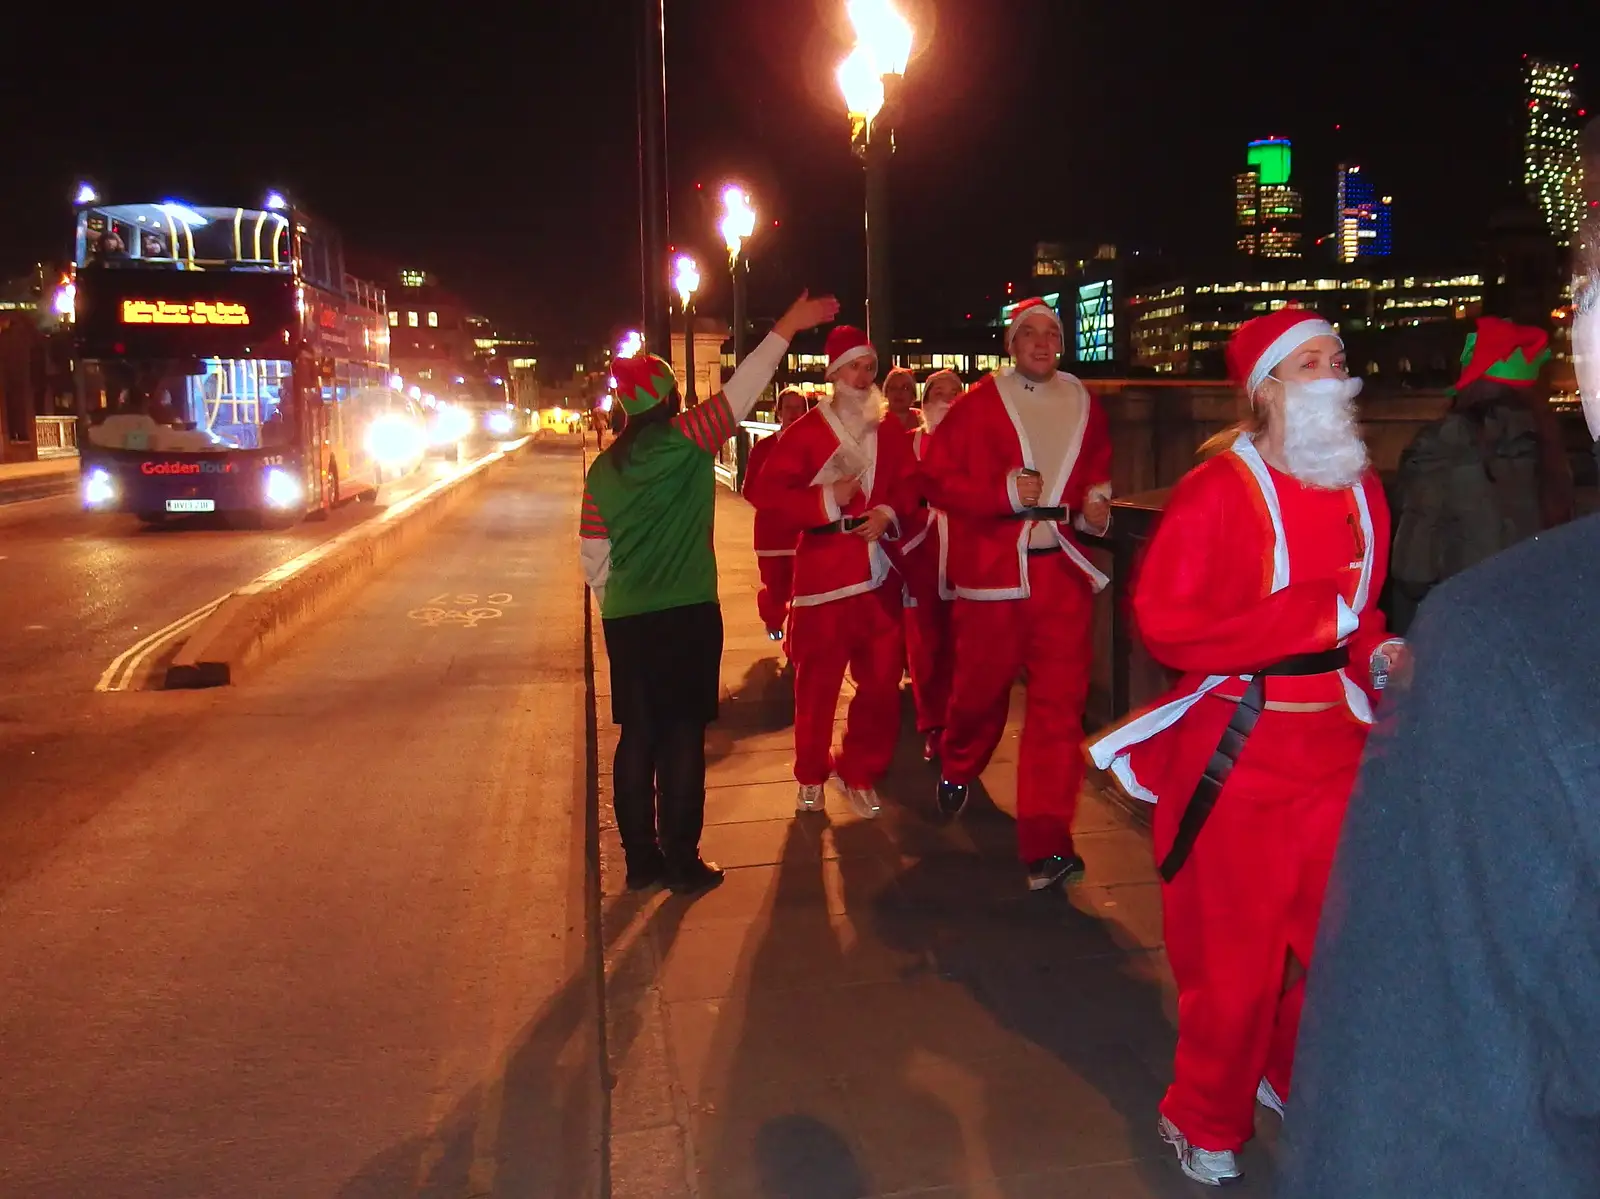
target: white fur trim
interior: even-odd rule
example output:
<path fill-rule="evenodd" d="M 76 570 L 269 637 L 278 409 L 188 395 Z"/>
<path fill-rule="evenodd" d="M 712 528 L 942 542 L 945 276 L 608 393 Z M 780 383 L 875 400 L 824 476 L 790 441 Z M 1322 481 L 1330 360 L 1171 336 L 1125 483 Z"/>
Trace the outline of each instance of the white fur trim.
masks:
<path fill-rule="evenodd" d="M 1033 305 L 1017 319 L 1016 313 L 1007 326 L 1005 337 L 1005 348 L 1009 352 L 1016 332 L 1025 321 L 1038 317 L 1048 317 L 1055 324 L 1065 340 L 1065 329 L 1060 315 L 1047 304 Z"/>
<path fill-rule="evenodd" d="M 1253 396 L 1271 371 L 1301 345 L 1318 336 L 1336 336 L 1332 324 L 1319 317 L 1309 317 L 1288 328 L 1271 343 L 1252 366 L 1246 385 L 1247 395 Z"/>
<path fill-rule="evenodd" d="M 872 344 L 864 344 L 852 348 L 841 353 L 838 358 L 829 364 L 825 370 L 824 379 L 831 379 L 834 374 L 846 364 L 870 354 L 874 356 L 876 352 Z"/>
<path fill-rule="evenodd" d="M 796 556 L 798 550 L 792 549 L 785 550 L 757 550 L 754 554 L 759 558 L 771 558 L 792 557 Z"/>
<path fill-rule="evenodd" d="M 1172 726 L 1203 697 L 1225 681 L 1230 676 L 1208 676 L 1194 691 L 1148 710 L 1116 727 L 1088 744 L 1090 759 L 1099 769 L 1111 771 L 1132 795 L 1147 802 L 1156 802 L 1157 796 L 1138 783 L 1126 761 L 1130 749 Z"/>
<path fill-rule="evenodd" d="M 1289 585 L 1290 569 L 1286 537 L 1278 497 L 1266 465 L 1248 435 L 1241 433 L 1234 441 L 1232 450 L 1245 464 L 1255 480 L 1262 495 L 1270 517 L 1274 542 L 1274 564 L 1271 592 L 1276 593 Z"/>

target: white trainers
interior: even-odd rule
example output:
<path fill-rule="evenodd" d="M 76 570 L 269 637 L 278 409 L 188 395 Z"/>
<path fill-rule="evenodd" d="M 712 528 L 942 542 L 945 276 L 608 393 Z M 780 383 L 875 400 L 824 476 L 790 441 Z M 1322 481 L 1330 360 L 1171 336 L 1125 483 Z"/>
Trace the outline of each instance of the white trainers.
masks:
<path fill-rule="evenodd" d="M 1221 1186 L 1242 1177 L 1234 1152 L 1206 1150 L 1190 1145 L 1185 1136 L 1164 1116 L 1160 1116 L 1158 1127 L 1161 1137 L 1175 1149 L 1182 1172 L 1191 1179 L 1208 1186 Z"/>
<path fill-rule="evenodd" d="M 847 800 L 853 812 L 862 819 L 872 819 L 877 817 L 881 810 L 880 801 L 874 787 L 858 788 L 845 786 L 844 789 Z"/>
<path fill-rule="evenodd" d="M 1276 1113 L 1279 1118 L 1283 1119 L 1285 1115 L 1285 1102 L 1278 1094 L 1266 1077 L 1262 1077 L 1258 1085 L 1256 1096 L 1257 1103 Z"/>
<path fill-rule="evenodd" d="M 819 784 L 799 784 L 796 811 L 803 813 L 818 812 L 824 810 L 824 787 Z"/>

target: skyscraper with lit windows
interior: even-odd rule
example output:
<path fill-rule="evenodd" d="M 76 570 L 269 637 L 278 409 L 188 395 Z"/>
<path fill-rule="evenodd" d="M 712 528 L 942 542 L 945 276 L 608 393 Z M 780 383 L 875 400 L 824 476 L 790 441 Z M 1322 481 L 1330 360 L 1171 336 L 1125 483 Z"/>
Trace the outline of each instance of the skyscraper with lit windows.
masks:
<path fill-rule="evenodd" d="M 1576 94 L 1577 66 L 1525 56 L 1525 72 L 1527 120 L 1524 139 L 1525 159 L 1524 183 L 1559 245 L 1569 245 L 1577 230 L 1583 202 L 1582 166 L 1578 142 L 1584 111 L 1578 107 Z"/>
<path fill-rule="evenodd" d="M 1275 258 L 1302 257 L 1300 224 L 1303 216 L 1301 194 L 1291 185 L 1292 149 L 1288 139 L 1267 138 L 1251 142 L 1247 147 L 1247 169 L 1234 177 L 1237 250 L 1248 255 Z"/>
<path fill-rule="evenodd" d="M 1391 196 L 1379 196 L 1367 173 L 1357 164 L 1341 164 L 1338 169 L 1338 187 L 1335 238 L 1336 257 L 1339 262 L 1351 263 L 1364 258 L 1389 257 L 1392 253 Z"/>

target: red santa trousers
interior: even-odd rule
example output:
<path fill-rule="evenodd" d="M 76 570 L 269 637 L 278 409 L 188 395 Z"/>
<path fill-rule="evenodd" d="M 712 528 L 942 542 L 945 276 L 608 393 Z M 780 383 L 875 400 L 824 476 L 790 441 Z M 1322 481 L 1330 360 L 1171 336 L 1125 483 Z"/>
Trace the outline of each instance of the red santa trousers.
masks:
<path fill-rule="evenodd" d="M 924 735 L 945 727 L 952 680 L 953 661 L 952 644 L 952 603 L 936 598 L 920 597 L 915 606 L 904 609 L 907 658 L 912 682 L 918 732 Z"/>
<path fill-rule="evenodd" d="M 785 629 L 793 589 L 795 555 L 758 556 L 757 560 L 762 587 L 757 596 L 758 613 L 765 627 L 768 631 Z"/>
<path fill-rule="evenodd" d="M 1255 1096 L 1260 1078 L 1267 1077 L 1282 1098 L 1288 1097 L 1304 987 L 1303 977 L 1285 990 L 1286 966 L 1291 955 L 1309 970 L 1327 879 L 1368 731 L 1342 706 L 1316 713 L 1264 711 L 1183 867 L 1163 890 L 1164 936 L 1179 998 L 1174 1080 L 1161 1105 L 1161 1111 L 1196 1147 L 1236 1151 L 1253 1135 Z M 1172 843 L 1187 799 L 1158 803 L 1153 832 L 1158 861 Z M 1201 704 L 1229 702 L 1208 697 Z"/>
<path fill-rule="evenodd" d="M 985 769 L 1005 729 L 1012 683 L 1025 671 L 1027 707 L 1021 741 L 1017 788 L 1018 852 L 1024 862 L 1073 853 L 1071 827 L 1085 768 L 1080 747 L 1092 659 L 1091 634 L 1093 595 L 1089 580 L 1063 552 L 1031 557 L 1029 562 L 1030 596 L 1025 600 L 979 601 L 957 598 L 953 614 L 954 654 L 953 684 L 941 749 L 942 774 L 950 782 L 970 783 Z"/>
<path fill-rule="evenodd" d="M 834 771 L 848 787 L 873 787 L 889 767 L 900 732 L 900 687 L 904 658 L 900 589 L 891 583 L 865 593 L 792 610 L 789 651 L 795 672 L 795 777 L 800 784 L 822 784 Z M 836 707 L 847 667 L 855 685 L 838 758 L 831 754 Z"/>

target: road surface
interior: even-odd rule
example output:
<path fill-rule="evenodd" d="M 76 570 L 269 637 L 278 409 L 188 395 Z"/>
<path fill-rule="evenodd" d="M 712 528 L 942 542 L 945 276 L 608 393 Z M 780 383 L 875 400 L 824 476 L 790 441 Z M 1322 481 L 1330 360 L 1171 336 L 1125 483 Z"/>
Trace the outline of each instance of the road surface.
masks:
<path fill-rule="evenodd" d="M 0 1029 L 5 1085 L 0 1091 L 0 1194 L 34 1197 L 594 1195 L 600 1133 L 595 976 L 585 935 L 583 591 L 574 558 L 580 461 L 576 451 L 533 448 L 493 469 L 485 485 L 395 564 L 243 686 L 199 692 L 94 693 L 81 669 L 73 691 L 8 697 L 0 721 L 0 973 L 8 982 Z M 110 645 L 129 573 L 172 611 L 217 592 L 222 568 L 245 576 L 319 531 L 276 535 L 81 533 L 53 553 L 45 536 L 2 545 L 25 572 L 0 584 L 9 604 L 20 580 L 50 620 L 71 619 L 79 636 Z M 140 554 L 163 555 L 164 570 L 131 571 Z M 2 671 L 49 656 L 8 651 Z M 199 548 L 206 566 L 184 570 Z"/>

